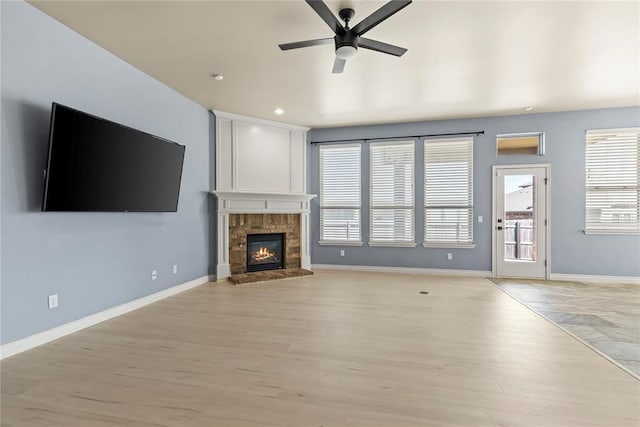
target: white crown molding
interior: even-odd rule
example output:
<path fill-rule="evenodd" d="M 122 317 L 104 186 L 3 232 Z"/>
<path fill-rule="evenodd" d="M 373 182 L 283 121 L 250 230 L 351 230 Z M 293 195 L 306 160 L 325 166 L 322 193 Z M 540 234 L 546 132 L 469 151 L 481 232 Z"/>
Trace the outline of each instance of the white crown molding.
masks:
<path fill-rule="evenodd" d="M 4 345 L 0 346 L 0 360 L 4 359 L 47 343 L 89 327 L 137 309 L 166 298 L 215 280 L 215 276 L 203 276 L 198 278 L 158 292 L 100 312 L 73 321 L 65 324 L 30 336 Z"/>
<path fill-rule="evenodd" d="M 308 127 L 281 122 L 263 119 L 232 113 L 212 109 L 211 111 L 217 118 L 221 118 L 231 120 L 264 125 L 301 131 L 306 132 L 311 129 Z"/>
<path fill-rule="evenodd" d="M 423 268 L 392 267 L 384 266 L 343 265 L 322 264 L 312 264 L 312 270 L 325 270 L 348 271 L 373 272 L 392 273 L 414 274 L 427 275 L 451 275 L 462 276 L 483 277 L 487 277 L 491 276 L 491 271 L 471 270 L 445 269 Z"/>

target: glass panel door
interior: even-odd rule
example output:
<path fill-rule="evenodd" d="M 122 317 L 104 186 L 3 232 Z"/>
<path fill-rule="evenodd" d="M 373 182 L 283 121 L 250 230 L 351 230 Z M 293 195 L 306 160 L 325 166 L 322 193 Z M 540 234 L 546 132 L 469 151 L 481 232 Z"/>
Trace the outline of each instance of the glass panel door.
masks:
<path fill-rule="evenodd" d="M 496 275 L 503 277 L 513 277 L 546 278 L 546 167 L 521 167 L 496 167 L 496 173 L 494 177 L 495 203 L 494 233 L 496 245 L 495 262 Z"/>

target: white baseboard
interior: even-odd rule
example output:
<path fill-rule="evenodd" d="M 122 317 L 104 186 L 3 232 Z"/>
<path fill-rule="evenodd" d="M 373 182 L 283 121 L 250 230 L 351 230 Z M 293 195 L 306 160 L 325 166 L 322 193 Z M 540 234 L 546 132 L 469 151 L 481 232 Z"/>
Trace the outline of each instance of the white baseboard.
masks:
<path fill-rule="evenodd" d="M 169 288 L 135 300 L 85 317 L 13 342 L 0 346 L 0 360 L 4 359 L 17 354 L 44 344 L 86 328 L 121 315 L 166 298 L 188 290 L 211 281 L 213 276 L 204 276 L 185 283 Z"/>
<path fill-rule="evenodd" d="M 376 266 L 349 265 L 312 264 L 312 270 L 331 270 L 350 271 L 373 272 L 396 273 L 430 275 L 453 275 L 462 276 L 485 277 L 492 275 L 491 271 L 468 270 L 450 269 L 418 268 L 398 267 Z"/>
<path fill-rule="evenodd" d="M 551 273 L 550 280 L 565 281 L 588 282 L 605 283 L 617 283 L 640 284 L 640 277 L 628 276 L 617 276 L 595 275 L 569 274 Z"/>

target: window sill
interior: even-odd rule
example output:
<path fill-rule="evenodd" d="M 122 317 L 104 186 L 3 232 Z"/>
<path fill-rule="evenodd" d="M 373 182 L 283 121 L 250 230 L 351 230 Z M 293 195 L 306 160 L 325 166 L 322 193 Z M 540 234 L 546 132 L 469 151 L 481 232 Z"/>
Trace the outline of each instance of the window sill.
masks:
<path fill-rule="evenodd" d="M 473 243 L 457 243 L 453 242 L 449 243 L 444 242 L 442 243 L 426 243 L 426 242 L 422 244 L 424 248 L 451 248 L 470 249 L 475 248 L 475 244 Z"/>
<path fill-rule="evenodd" d="M 318 244 L 322 246 L 363 246 L 363 243 L 360 241 L 318 241 Z"/>
<path fill-rule="evenodd" d="M 640 230 L 620 230 L 598 229 L 592 229 L 590 230 L 583 230 L 583 233 L 587 235 L 616 235 L 620 236 L 629 235 L 640 235 Z"/>
<path fill-rule="evenodd" d="M 368 246 L 373 247 L 415 247 L 418 245 L 414 242 L 373 242 L 369 241 Z"/>

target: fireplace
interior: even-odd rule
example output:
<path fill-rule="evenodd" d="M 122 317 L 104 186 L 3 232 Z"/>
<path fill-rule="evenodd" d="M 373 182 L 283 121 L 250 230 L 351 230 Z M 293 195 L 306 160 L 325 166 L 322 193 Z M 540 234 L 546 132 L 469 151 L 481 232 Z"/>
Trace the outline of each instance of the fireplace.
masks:
<path fill-rule="evenodd" d="M 285 252 L 286 247 L 285 242 L 285 233 L 268 233 L 264 234 L 247 234 L 247 262 L 246 271 L 251 272 L 267 270 L 282 269 L 285 265 L 285 261 L 286 257 Z"/>

